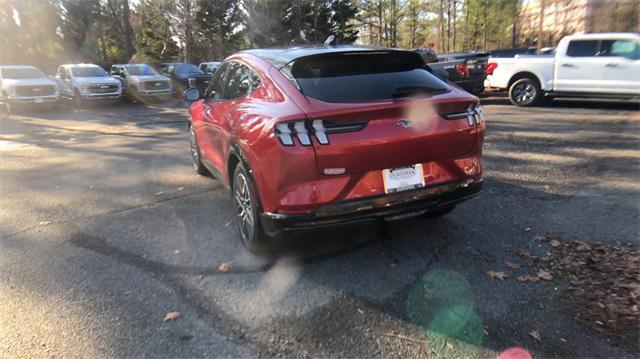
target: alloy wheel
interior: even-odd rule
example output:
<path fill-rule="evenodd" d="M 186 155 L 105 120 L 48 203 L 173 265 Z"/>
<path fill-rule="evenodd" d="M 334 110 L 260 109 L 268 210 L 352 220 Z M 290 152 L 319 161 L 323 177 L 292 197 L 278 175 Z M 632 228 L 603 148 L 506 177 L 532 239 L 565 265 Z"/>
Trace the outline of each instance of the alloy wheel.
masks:
<path fill-rule="evenodd" d="M 244 173 L 236 173 L 233 186 L 235 203 L 236 205 L 237 218 L 240 231 L 243 239 L 246 243 L 251 242 L 254 235 L 254 222 L 253 207 L 249 185 L 247 178 Z"/>
<path fill-rule="evenodd" d="M 519 104 L 529 104 L 534 101 L 537 95 L 537 91 L 533 83 L 528 81 L 517 84 L 513 90 L 513 97 L 515 101 Z"/>

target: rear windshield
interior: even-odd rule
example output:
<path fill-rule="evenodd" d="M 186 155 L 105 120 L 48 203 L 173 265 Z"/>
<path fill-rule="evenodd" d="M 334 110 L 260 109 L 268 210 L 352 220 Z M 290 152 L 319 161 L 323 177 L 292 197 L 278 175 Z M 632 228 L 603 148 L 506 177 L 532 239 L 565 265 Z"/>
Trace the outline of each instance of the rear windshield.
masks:
<path fill-rule="evenodd" d="M 35 68 L 6 68 L 2 70 L 2 77 L 6 79 L 20 79 L 37 78 L 41 78 L 46 77 L 41 71 Z"/>
<path fill-rule="evenodd" d="M 310 56 L 298 59 L 283 68 L 285 75 L 291 75 L 302 92 L 307 96 L 328 102 L 342 103 L 380 101 L 402 97 L 406 97 L 413 90 L 428 94 L 440 93 L 450 91 L 445 83 L 434 76 L 426 69 L 423 61 L 418 54 L 409 52 L 390 52 L 382 51 L 378 52 L 334 53 Z"/>

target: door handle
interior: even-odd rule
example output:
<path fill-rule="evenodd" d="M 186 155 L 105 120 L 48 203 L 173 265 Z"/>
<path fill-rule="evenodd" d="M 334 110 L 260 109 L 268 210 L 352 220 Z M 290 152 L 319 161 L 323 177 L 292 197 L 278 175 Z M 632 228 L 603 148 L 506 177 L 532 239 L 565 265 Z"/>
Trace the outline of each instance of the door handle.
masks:
<path fill-rule="evenodd" d="M 618 64 L 614 63 L 609 63 L 604 66 L 608 67 L 618 67 Z"/>
<path fill-rule="evenodd" d="M 565 63 L 560 66 L 564 67 L 576 67 L 572 64 L 568 63 Z"/>

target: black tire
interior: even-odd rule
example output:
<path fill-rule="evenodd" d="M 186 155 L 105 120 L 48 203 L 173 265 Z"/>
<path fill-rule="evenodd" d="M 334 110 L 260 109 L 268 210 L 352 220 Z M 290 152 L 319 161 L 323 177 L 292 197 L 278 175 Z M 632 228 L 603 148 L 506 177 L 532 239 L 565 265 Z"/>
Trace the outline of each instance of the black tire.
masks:
<path fill-rule="evenodd" d="M 8 97 L 6 93 L 5 92 L 2 96 L 2 105 L 1 109 L 3 112 L 8 114 L 12 112 L 11 104 L 10 103 L 8 99 Z"/>
<path fill-rule="evenodd" d="M 236 222 L 242 243 L 250 252 L 262 254 L 268 251 L 268 236 L 264 233 L 259 220 L 259 215 L 261 212 L 257 189 L 251 176 L 249 171 L 241 161 L 236 167 L 233 175 L 231 188 L 236 216 Z"/>
<path fill-rule="evenodd" d="M 78 90 L 76 90 L 78 89 L 74 90 L 73 100 L 73 104 L 75 108 L 83 108 L 84 106 L 84 102 Z"/>
<path fill-rule="evenodd" d="M 197 140 L 193 126 L 189 126 L 189 135 L 190 147 L 192 158 L 194 168 L 199 175 L 206 176 L 210 176 L 210 172 L 207 169 L 202 162 L 200 150 L 198 145 Z"/>
<path fill-rule="evenodd" d="M 438 210 L 428 212 L 424 214 L 424 217 L 429 218 L 434 218 L 441 217 L 453 211 L 456 207 L 456 205 L 447 205 L 447 206 L 437 209 Z"/>
<path fill-rule="evenodd" d="M 509 100 L 513 105 L 525 107 L 528 106 L 533 106 L 539 104 L 544 95 L 537 81 L 533 78 L 525 77 L 527 78 L 522 78 L 514 82 L 509 88 Z"/>

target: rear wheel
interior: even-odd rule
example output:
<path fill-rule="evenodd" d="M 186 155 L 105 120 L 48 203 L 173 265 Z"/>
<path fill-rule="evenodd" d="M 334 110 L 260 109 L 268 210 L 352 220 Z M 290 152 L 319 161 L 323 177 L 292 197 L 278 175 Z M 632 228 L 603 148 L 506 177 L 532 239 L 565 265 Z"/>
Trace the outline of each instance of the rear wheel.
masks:
<path fill-rule="evenodd" d="M 523 78 L 516 81 L 510 86 L 509 91 L 509 98 L 512 104 L 519 106 L 530 106 L 538 104 L 542 98 L 543 94 L 536 80 L 529 78 Z"/>
<path fill-rule="evenodd" d="M 243 245 L 249 250 L 253 252 L 263 252 L 266 250 L 267 238 L 260 225 L 259 220 L 259 205 L 257 199 L 257 191 L 249 174 L 249 172 L 241 162 L 236 167 L 233 175 L 232 190 L 236 212 L 236 220 Z"/>
<path fill-rule="evenodd" d="M 441 217 L 453 211 L 456 207 L 456 205 L 450 205 L 443 207 L 434 211 L 428 212 L 424 214 L 424 217 L 429 218 L 434 218 Z"/>
<path fill-rule="evenodd" d="M 193 164 L 193 166 L 197 173 L 200 175 L 206 176 L 209 175 L 209 171 L 206 168 L 202 162 L 200 150 L 197 141 L 195 131 L 193 126 L 189 126 L 189 134 L 190 146 Z"/>

